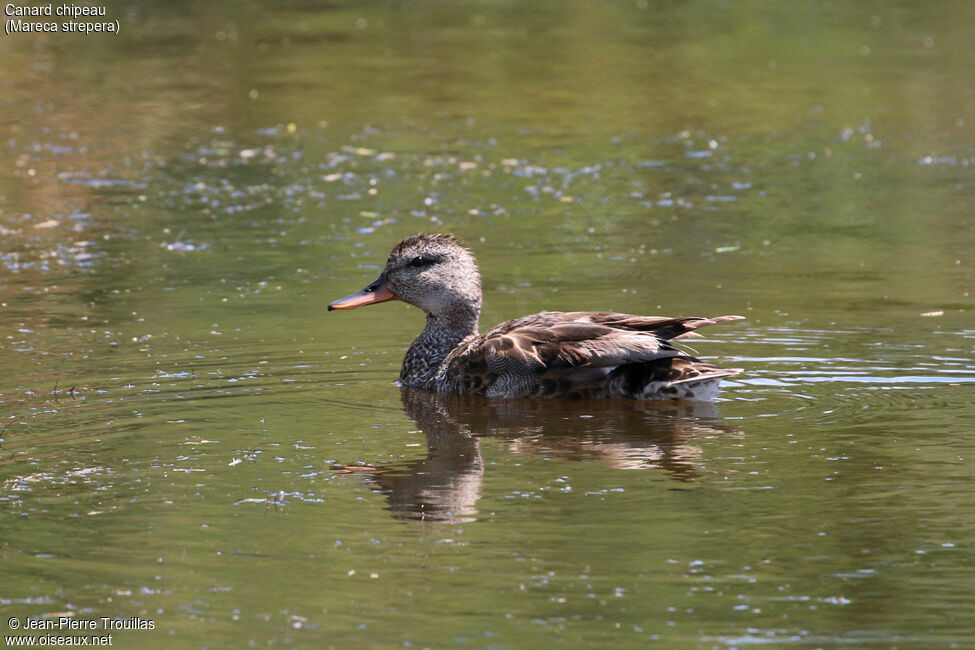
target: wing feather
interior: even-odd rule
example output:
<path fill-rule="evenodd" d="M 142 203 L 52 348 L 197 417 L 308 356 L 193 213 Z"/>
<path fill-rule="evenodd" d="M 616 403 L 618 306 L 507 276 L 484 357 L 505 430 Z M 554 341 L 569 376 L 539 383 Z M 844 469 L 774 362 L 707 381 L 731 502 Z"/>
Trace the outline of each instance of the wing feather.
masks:
<path fill-rule="evenodd" d="M 723 316 L 711 318 L 689 317 L 674 318 L 641 316 L 611 312 L 543 312 L 503 323 L 465 342 L 446 359 L 441 369 L 467 392 L 483 392 L 490 395 L 495 382 L 502 382 L 504 392 L 511 392 L 513 385 L 528 394 L 538 389 L 540 379 L 548 383 L 555 376 L 563 390 L 566 382 L 576 384 L 604 378 L 613 368 L 680 357 L 694 363 L 702 363 L 667 342 L 673 339 L 695 335 L 695 330 L 703 326 L 743 318 L 739 316 Z M 670 380 L 679 382 L 693 379 L 694 372 L 686 372 Z"/>

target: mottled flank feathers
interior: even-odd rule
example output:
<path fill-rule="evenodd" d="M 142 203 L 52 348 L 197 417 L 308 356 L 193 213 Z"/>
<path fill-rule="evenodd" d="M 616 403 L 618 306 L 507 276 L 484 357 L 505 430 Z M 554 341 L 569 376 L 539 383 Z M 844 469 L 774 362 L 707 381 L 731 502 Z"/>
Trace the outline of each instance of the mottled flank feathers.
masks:
<path fill-rule="evenodd" d="M 479 335 L 477 329 L 481 303 L 480 276 L 472 254 L 450 234 L 416 234 L 394 246 L 382 275 L 364 291 L 331 304 L 339 310 L 376 300 L 350 300 L 379 286 L 427 313 L 427 326 L 406 353 L 400 378 L 404 385 L 447 393 L 482 395 L 496 397 L 687 399 L 712 400 L 722 378 L 738 374 L 741 369 L 724 369 L 692 357 L 669 342 L 696 336 L 695 329 L 709 325 L 743 318 L 739 316 L 700 317 L 652 317 L 609 312 L 543 312 L 503 323 Z"/>

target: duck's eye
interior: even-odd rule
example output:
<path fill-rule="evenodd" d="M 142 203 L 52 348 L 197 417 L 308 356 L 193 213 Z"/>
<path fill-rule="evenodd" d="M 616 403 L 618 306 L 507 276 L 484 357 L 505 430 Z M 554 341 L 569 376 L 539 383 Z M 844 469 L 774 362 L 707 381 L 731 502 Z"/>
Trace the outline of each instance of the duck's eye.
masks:
<path fill-rule="evenodd" d="M 420 268 L 428 266 L 434 263 L 437 260 L 427 257 L 421 256 L 417 256 L 409 262 L 410 266 L 416 268 Z"/>

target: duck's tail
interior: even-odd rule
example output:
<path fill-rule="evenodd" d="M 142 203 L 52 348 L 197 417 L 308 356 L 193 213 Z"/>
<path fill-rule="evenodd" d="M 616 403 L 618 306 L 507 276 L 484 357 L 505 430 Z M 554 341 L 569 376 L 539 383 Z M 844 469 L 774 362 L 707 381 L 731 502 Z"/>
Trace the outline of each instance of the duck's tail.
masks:
<path fill-rule="evenodd" d="M 689 356 L 676 356 L 637 364 L 629 364 L 615 368 L 609 381 L 618 395 L 651 400 L 662 400 L 679 399 L 701 401 L 710 401 L 716 397 L 721 380 L 741 373 L 744 369 L 736 368 L 722 368 Z"/>

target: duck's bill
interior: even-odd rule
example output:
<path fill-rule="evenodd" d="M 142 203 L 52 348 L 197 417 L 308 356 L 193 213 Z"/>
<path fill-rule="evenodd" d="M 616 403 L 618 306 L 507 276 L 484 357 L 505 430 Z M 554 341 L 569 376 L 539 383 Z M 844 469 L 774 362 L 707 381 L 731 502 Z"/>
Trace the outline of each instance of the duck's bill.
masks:
<path fill-rule="evenodd" d="M 328 305 L 328 310 L 341 310 L 352 309 L 371 304 L 379 303 L 397 299 L 397 296 L 387 287 L 383 278 L 379 278 L 362 290 L 333 302 Z"/>

